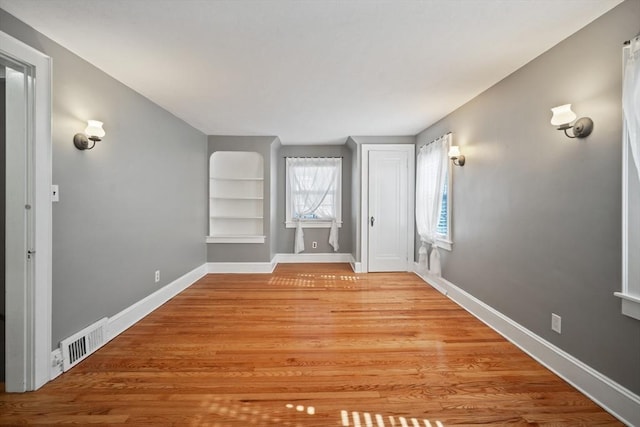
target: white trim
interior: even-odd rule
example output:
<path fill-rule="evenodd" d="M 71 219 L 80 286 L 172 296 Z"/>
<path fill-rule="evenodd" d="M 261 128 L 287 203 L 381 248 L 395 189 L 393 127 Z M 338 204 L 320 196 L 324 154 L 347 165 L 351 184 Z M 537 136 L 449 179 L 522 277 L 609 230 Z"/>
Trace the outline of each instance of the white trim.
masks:
<path fill-rule="evenodd" d="M 36 255 L 34 257 L 34 287 L 28 290 L 26 302 L 6 301 L 7 306 L 13 305 L 24 307 L 24 313 L 31 327 L 26 327 L 24 333 L 27 345 L 7 342 L 6 348 L 13 348 L 12 353 L 23 360 L 26 365 L 24 383 L 26 390 L 36 390 L 50 380 L 51 333 L 52 257 L 52 209 L 50 193 L 52 181 L 51 116 L 51 61 L 50 57 L 5 33 L 0 30 L 0 47 L 9 55 L 35 67 L 35 77 L 34 159 L 33 173 L 34 187 L 34 235 Z M 11 384 L 6 384 L 7 389 L 13 388 Z"/>
<path fill-rule="evenodd" d="M 107 329 L 107 342 L 117 336 L 178 294 L 192 285 L 198 280 L 206 275 L 207 271 L 206 266 L 202 265 L 187 273 L 153 293 L 109 318 Z"/>
<path fill-rule="evenodd" d="M 453 199 L 453 172 L 454 166 L 447 154 L 447 186 L 448 191 L 447 202 L 447 235 L 439 234 L 436 235 L 436 243 L 437 247 L 450 251 L 452 250 L 452 221 Z M 443 137 L 448 137 L 449 143 L 447 149 L 447 153 L 448 153 L 453 143 L 453 133 L 449 132 Z"/>
<path fill-rule="evenodd" d="M 369 175 L 369 169 L 368 154 L 372 151 L 407 151 L 410 155 L 408 171 L 407 190 L 408 208 L 407 206 L 408 225 L 407 256 L 406 271 L 411 271 L 412 267 L 410 260 L 414 258 L 415 212 L 415 145 L 411 144 L 362 144 L 361 155 L 361 202 L 360 207 L 361 217 L 361 221 L 360 225 L 361 229 L 361 263 L 361 272 L 365 273 L 369 271 L 368 258 L 369 202 L 369 185 L 368 181 Z"/>
<path fill-rule="evenodd" d="M 280 253 L 275 256 L 272 262 L 277 264 L 280 263 L 350 263 L 354 261 L 352 255 L 349 253 L 306 253 L 292 254 Z"/>
<path fill-rule="evenodd" d="M 629 211 L 630 207 L 629 200 L 629 182 L 630 168 L 629 137 L 627 127 L 623 125 L 622 152 L 622 257 L 622 277 L 621 292 L 616 292 L 613 294 L 621 299 L 621 314 L 640 320 L 640 298 L 631 294 L 634 292 L 640 292 L 640 289 L 632 289 L 632 285 L 629 280 L 629 264 L 630 266 L 629 243 L 630 228 Z M 624 66 L 626 58 L 630 51 L 630 47 L 626 46 L 623 50 L 623 80 L 624 78 Z"/>
<path fill-rule="evenodd" d="M 360 230 L 361 228 L 360 241 L 361 267 L 363 273 L 368 273 L 368 239 L 369 217 L 368 212 L 369 208 L 368 195 L 368 178 L 369 172 L 368 157 L 369 149 L 365 149 L 364 144 L 361 147 L 361 159 L 360 200 Z M 410 240 L 414 240 L 411 237 Z"/>
<path fill-rule="evenodd" d="M 303 219 L 299 220 L 294 220 L 285 221 L 285 228 L 296 228 L 299 221 L 303 228 L 331 228 L 333 220 L 308 219 Z M 343 223 L 342 221 L 336 221 L 338 228 L 341 228 Z"/>
<path fill-rule="evenodd" d="M 50 361 L 50 381 L 56 378 L 64 372 L 63 367 L 63 357 L 61 348 L 56 348 L 51 352 Z"/>
<path fill-rule="evenodd" d="M 52 181 L 52 132 L 51 128 L 52 116 L 51 85 L 52 65 L 51 58 L 35 50 L 34 52 L 40 63 L 36 63 L 36 106 L 35 121 L 36 128 L 34 154 L 35 152 L 34 170 L 35 190 L 34 194 L 36 207 L 35 216 L 35 246 L 36 254 L 34 301 L 34 350 L 35 354 L 34 363 L 35 373 L 33 389 L 37 389 L 50 380 L 49 358 L 51 349 L 52 321 L 52 204 L 50 192 Z"/>
<path fill-rule="evenodd" d="M 361 262 L 357 262 L 354 260 L 351 262 L 350 263 L 351 267 L 355 274 L 356 273 L 362 273 L 362 264 Z"/>
<path fill-rule="evenodd" d="M 426 282 L 437 289 L 470 313 L 500 334 L 543 365 L 555 373 L 620 420 L 627 424 L 640 426 L 640 397 L 631 391 L 582 362 L 571 355 L 535 334 L 475 297 L 443 278 L 426 275 L 418 275 Z"/>
<path fill-rule="evenodd" d="M 615 292 L 614 295 L 622 299 L 621 304 L 622 302 L 622 314 L 640 320 L 640 298 L 634 296 L 629 294 L 625 294 L 620 292 Z"/>
<path fill-rule="evenodd" d="M 236 273 L 240 274 L 245 273 L 272 273 L 275 267 L 274 262 L 208 262 L 206 265 L 207 273 L 211 274 L 220 273 Z"/>
<path fill-rule="evenodd" d="M 436 246 L 440 248 L 448 251 L 452 251 L 452 248 L 453 242 L 448 240 L 436 237 Z"/>
<path fill-rule="evenodd" d="M 261 244 L 265 242 L 266 236 L 262 235 L 211 235 L 206 237 L 206 243 L 256 243 Z"/>
<path fill-rule="evenodd" d="M 361 272 L 356 270 L 360 263 L 356 263 L 352 255 L 348 253 L 325 253 L 293 254 L 281 253 L 275 255 L 271 262 L 207 262 L 206 267 L 208 274 L 223 273 L 239 274 L 256 273 L 263 273 L 267 274 L 272 273 L 277 265 L 281 263 L 349 263 L 355 272 Z"/>

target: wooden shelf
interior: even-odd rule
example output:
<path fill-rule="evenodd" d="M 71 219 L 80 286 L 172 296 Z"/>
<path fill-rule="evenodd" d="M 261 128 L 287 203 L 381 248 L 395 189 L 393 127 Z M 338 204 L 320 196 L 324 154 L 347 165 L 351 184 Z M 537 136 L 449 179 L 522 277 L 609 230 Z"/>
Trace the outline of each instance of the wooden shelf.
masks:
<path fill-rule="evenodd" d="M 213 196 L 209 197 L 212 199 L 223 200 L 264 200 L 264 198 L 263 197 L 253 196 L 240 196 L 236 197 L 218 196 Z"/>
<path fill-rule="evenodd" d="M 245 178 L 232 178 L 214 177 L 210 177 L 211 180 L 222 181 L 264 181 L 264 179 L 262 178 L 253 178 L 249 177 Z"/>
<path fill-rule="evenodd" d="M 259 243 L 261 244 L 265 242 L 265 235 L 212 235 L 206 237 L 206 243 Z"/>
<path fill-rule="evenodd" d="M 264 216 L 223 216 L 213 215 L 209 217 L 213 219 L 236 220 L 262 220 Z"/>

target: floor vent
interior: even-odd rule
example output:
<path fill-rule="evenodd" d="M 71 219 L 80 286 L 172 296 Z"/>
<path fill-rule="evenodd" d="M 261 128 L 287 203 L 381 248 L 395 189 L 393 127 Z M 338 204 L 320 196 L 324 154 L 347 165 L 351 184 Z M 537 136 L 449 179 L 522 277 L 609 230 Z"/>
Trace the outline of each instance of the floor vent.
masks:
<path fill-rule="evenodd" d="M 63 355 L 63 371 L 66 371 L 80 362 L 106 343 L 106 327 L 108 320 L 106 317 L 87 327 L 75 334 L 61 341 L 61 348 Z"/>

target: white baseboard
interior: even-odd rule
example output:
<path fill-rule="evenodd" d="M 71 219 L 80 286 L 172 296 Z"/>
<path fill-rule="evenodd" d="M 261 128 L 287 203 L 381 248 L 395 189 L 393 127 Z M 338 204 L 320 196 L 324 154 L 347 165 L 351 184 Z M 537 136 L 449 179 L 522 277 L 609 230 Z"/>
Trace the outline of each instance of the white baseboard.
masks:
<path fill-rule="evenodd" d="M 640 397 L 624 387 L 537 335 L 445 279 L 440 277 L 418 274 L 423 280 L 438 290 L 535 359 L 540 363 L 555 373 L 609 412 L 623 422 L 631 426 L 640 426 Z"/>
<path fill-rule="evenodd" d="M 206 264 L 208 274 L 220 273 L 272 273 L 276 264 L 273 262 L 210 262 Z"/>
<path fill-rule="evenodd" d="M 353 262 L 353 256 L 349 253 L 307 253 L 291 254 L 279 253 L 281 254 L 276 254 L 272 262 L 276 263 L 349 263 Z"/>
<path fill-rule="evenodd" d="M 354 273 L 362 273 L 363 271 L 362 263 L 354 260 L 353 259 L 350 263 L 351 266 Z"/>
<path fill-rule="evenodd" d="M 355 262 L 351 254 L 343 253 L 329 253 L 289 254 L 281 253 L 275 255 L 271 262 L 210 262 L 206 264 L 208 273 L 235 273 L 239 274 L 254 273 L 272 273 L 278 263 L 350 263 L 357 273 L 354 267 Z"/>
<path fill-rule="evenodd" d="M 111 317 L 109 318 L 107 328 L 107 341 L 109 341 L 121 333 L 152 312 L 166 302 L 190 286 L 205 275 L 207 272 L 206 266 L 202 265 L 189 272 L 153 293 Z"/>

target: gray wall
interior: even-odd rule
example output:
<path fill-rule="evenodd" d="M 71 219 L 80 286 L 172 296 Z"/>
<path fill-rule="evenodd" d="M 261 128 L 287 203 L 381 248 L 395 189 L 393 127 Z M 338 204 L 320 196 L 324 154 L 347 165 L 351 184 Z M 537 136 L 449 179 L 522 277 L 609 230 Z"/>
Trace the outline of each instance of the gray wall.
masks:
<path fill-rule="evenodd" d="M 443 275 L 447 279 L 535 333 L 636 393 L 640 393 L 640 322 L 621 314 L 621 301 L 612 295 L 621 288 L 621 43 L 640 32 L 640 1 L 631 0 L 622 4 L 418 135 L 417 144 L 422 144 L 450 131 L 468 160 L 465 167 L 454 167 L 453 198 L 453 252 L 443 251 Z M 570 140 L 550 125 L 550 108 L 570 102 L 578 116 L 590 116 L 595 122 L 594 134 L 583 140 Z M 550 331 L 551 312 L 562 316 L 562 335 Z"/>
<path fill-rule="evenodd" d="M 264 191 L 263 210 L 265 219 L 270 218 L 271 212 L 271 194 L 272 144 L 279 145 L 279 139 L 274 136 L 230 136 L 217 135 L 208 137 L 207 171 L 209 157 L 216 151 L 253 151 L 262 155 L 264 162 Z M 263 230 L 266 237 L 265 243 L 259 244 L 207 244 L 207 262 L 271 262 L 272 242 L 271 221 L 265 220 Z M 208 172 L 203 180 L 208 181 Z M 204 209 L 208 213 L 208 206 Z"/>
<path fill-rule="evenodd" d="M 52 343 L 56 348 L 59 341 L 102 317 L 113 315 L 205 262 L 206 208 L 206 136 L 169 113 L 0 9 L 1 30 L 45 53 L 53 58 L 53 183 L 60 185 L 60 202 L 53 204 L 53 302 Z M 84 130 L 87 119 L 104 120 L 106 136 L 92 151 L 79 151 L 72 144 L 73 135 Z M 154 271 L 160 269 L 161 283 L 154 283 Z"/>
<path fill-rule="evenodd" d="M 360 244 L 361 240 L 361 152 L 361 147 L 352 137 L 348 137 L 346 144 L 351 153 L 351 169 L 352 173 L 351 188 L 351 198 L 350 202 L 351 210 L 351 216 L 350 220 L 352 225 L 351 235 L 351 239 L 353 243 L 351 254 L 356 262 L 361 262 Z"/>
<path fill-rule="evenodd" d="M 293 253 L 295 228 L 285 228 L 285 182 L 286 176 L 285 157 L 343 157 L 342 164 L 342 215 L 343 223 L 339 231 L 339 248 L 338 253 L 351 253 L 353 245 L 352 237 L 351 208 L 352 152 L 346 145 L 318 145 L 314 146 L 304 145 L 282 145 L 277 156 L 277 177 L 278 183 L 277 188 L 276 227 L 273 237 L 277 239 L 276 247 L 277 253 Z M 304 228 L 305 253 L 334 253 L 333 247 L 328 244 L 330 228 Z M 311 246 L 314 240 L 319 244 L 315 250 Z"/>
<path fill-rule="evenodd" d="M 279 152 L 282 146 L 281 142 L 278 138 L 271 146 L 270 171 L 271 171 L 270 178 L 270 211 L 269 215 L 270 225 L 270 230 L 278 230 L 278 192 L 279 187 L 278 180 L 278 162 Z M 270 259 L 273 259 L 277 252 L 277 238 L 270 238 Z"/>

